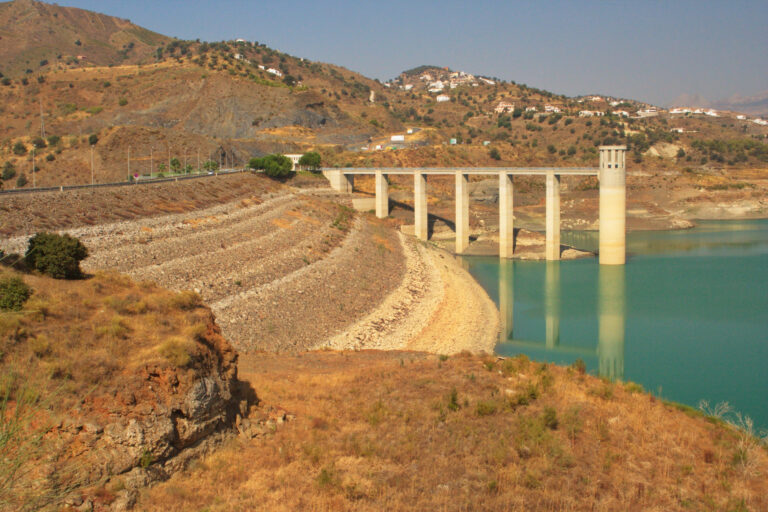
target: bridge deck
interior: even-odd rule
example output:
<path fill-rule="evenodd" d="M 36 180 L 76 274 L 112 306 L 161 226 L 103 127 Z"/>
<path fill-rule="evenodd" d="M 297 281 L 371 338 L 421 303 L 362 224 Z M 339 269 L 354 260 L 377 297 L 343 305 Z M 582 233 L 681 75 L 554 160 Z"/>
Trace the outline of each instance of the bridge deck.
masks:
<path fill-rule="evenodd" d="M 440 168 L 434 167 L 414 168 L 381 167 L 383 168 L 323 168 L 322 171 L 340 171 L 346 175 L 374 175 L 379 171 L 386 174 L 412 175 L 417 172 L 428 175 L 453 175 L 460 171 L 465 174 L 476 175 L 497 175 L 501 174 L 514 175 L 545 175 L 554 174 L 563 176 L 570 175 L 598 175 L 600 169 L 588 167 L 539 167 L 519 168 L 497 167 L 452 167 Z"/>

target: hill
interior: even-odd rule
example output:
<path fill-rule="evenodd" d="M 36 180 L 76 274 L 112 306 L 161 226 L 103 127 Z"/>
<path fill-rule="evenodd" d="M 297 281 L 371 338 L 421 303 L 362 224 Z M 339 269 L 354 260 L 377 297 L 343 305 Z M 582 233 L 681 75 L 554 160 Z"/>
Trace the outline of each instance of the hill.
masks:
<path fill-rule="evenodd" d="M 43 74 L 52 70 L 95 65 L 115 65 L 123 63 L 136 63 L 149 60 L 158 45 L 170 42 L 171 38 L 153 32 L 133 24 L 129 21 L 77 8 L 65 7 L 32 0 L 15 0 L 0 4 L 0 72 L 12 77 Z"/>
<path fill-rule="evenodd" d="M 241 166 L 251 157 L 273 152 L 291 153 L 317 149 L 329 166 L 368 165 L 391 160 L 403 165 L 448 165 L 444 146 L 456 146 L 464 165 L 597 165 L 597 145 L 626 144 L 630 150 L 631 170 L 643 171 L 725 173 L 764 166 L 768 158 L 768 126 L 730 112 L 709 113 L 699 110 L 677 115 L 634 100 L 598 95 L 572 98 L 526 85 L 434 66 L 418 66 L 383 84 L 336 65 L 296 57 L 250 41 L 203 42 L 162 39 L 147 39 L 141 54 L 117 63 L 97 60 L 43 67 L 40 73 L 5 76 L 0 87 L 0 107 L 5 121 L 0 128 L 0 161 L 3 165 L 3 187 L 87 183 L 93 178 L 96 182 L 122 180 L 129 174 L 168 172 L 172 158 L 179 159 L 178 167 L 198 168 L 207 160 L 226 167 Z M 2 4 L 0 15 L 5 26 L 12 26 L 10 13 L 32 12 L 37 32 L 58 33 L 59 27 L 76 26 L 54 45 L 65 45 L 79 25 L 58 23 L 57 6 L 25 0 Z M 134 27 L 111 32 L 129 22 L 73 9 L 75 20 L 97 20 L 110 30 L 90 30 L 93 46 L 118 51 L 114 34 L 135 33 Z M 33 27 L 21 24 L 18 35 L 4 37 L 15 44 L 1 46 L 9 61 L 29 60 L 21 49 Z M 32 147 L 37 146 L 32 180 Z M 392 141 L 392 135 L 402 135 L 403 140 Z"/>

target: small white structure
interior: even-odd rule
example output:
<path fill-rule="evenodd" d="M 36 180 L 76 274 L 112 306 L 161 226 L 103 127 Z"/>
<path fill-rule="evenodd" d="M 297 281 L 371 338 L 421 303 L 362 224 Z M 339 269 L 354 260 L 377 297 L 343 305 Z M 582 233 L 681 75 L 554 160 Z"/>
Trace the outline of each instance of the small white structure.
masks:
<path fill-rule="evenodd" d="M 591 101 L 595 102 L 604 101 L 604 100 L 602 97 L 598 96 L 590 96 L 588 99 Z"/>
<path fill-rule="evenodd" d="M 514 103 L 510 103 L 505 101 L 500 101 L 496 107 L 494 109 L 495 113 L 502 114 L 506 112 L 510 112 L 514 111 Z"/>
<path fill-rule="evenodd" d="M 450 101 L 450 96 L 443 94 L 436 96 L 436 101 L 439 102 L 445 102 Z"/>
<path fill-rule="evenodd" d="M 538 109 L 534 106 L 529 106 L 531 107 L 526 107 L 525 112 L 536 112 L 537 110 Z"/>
<path fill-rule="evenodd" d="M 237 40 L 236 38 L 236 43 L 245 43 L 246 41 L 245 39 L 239 38 Z"/>
<path fill-rule="evenodd" d="M 407 134 L 413 134 L 413 128 L 407 128 Z"/>
<path fill-rule="evenodd" d="M 375 101 L 375 91 L 371 90 L 370 93 L 369 98 L 369 102 L 374 103 Z"/>
<path fill-rule="evenodd" d="M 403 135 L 392 135 L 391 138 L 391 142 L 404 142 L 405 140 L 405 136 Z"/>
<path fill-rule="evenodd" d="M 560 108 L 555 106 L 550 105 L 546 104 L 544 108 L 545 112 L 552 113 L 558 113 L 560 112 Z"/>
<path fill-rule="evenodd" d="M 670 131 L 682 134 L 683 132 L 684 134 L 684 129 L 680 127 L 675 127 L 677 128 L 671 128 Z"/>
<path fill-rule="evenodd" d="M 285 154 L 284 156 L 290 159 L 292 163 L 292 170 L 295 171 L 300 159 L 304 155 L 302 154 Z"/>
<path fill-rule="evenodd" d="M 612 111 L 612 114 L 615 115 L 622 117 L 629 117 L 629 112 L 622 110 L 618 110 L 616 111 Z"/>
<path fill-rule="evenodd" d="M 768 121 L 761 119 L 753 119 L 752 122 L 759 125 L 764 126 L 768 126 Z"/>
<path fill-rule="evenodd" d="M 413 84 L 405 84 L 402 88 L 403 90 L 408 91 L 414 88 Z"/>
<path fill-rule="evenodd" d="M 258 65 L 258 68 L 261 70 L 265 70 L 265 66 L 263 65 Z"/>
<path fill-rule="evenodd" d="M 495 82 L 492 80 L 481 77 L 478 77 L 479 80 L 489 85 L 495 85 Z"/>
<path fill-rule="evenodd" d="M 610 105 L 614 107 L 619 105 L 620 102 L 615 100 L 610 102 Z"/>
<path fill-rule="evenodd" d="M 715 117 L 719 117 L 719 115 L 716 110 L 712 109 L 710 109 L 704 112 L 704 114 L 708 116 Z"/>
<path fill-rule="evenodd" d="M 741 120 L 746 120 L 746 116 L 744 115 L 738 115 L 737 114 L 736 119 Z"/>
<path fill-rule="evenodd" d="M 445 86 L 442 81 L 438 80 L 438 81 L 433 82 L 428 85 L 428 91 L 431 92 L 439 92 L 443 90 L 444 90 Z"/>
<path fill-rule="evenodd" d="M 274 75 L 278 77 L 282 77 L 283 75 L 283 73 L 281 71 L 274 68 L 268 68 L 266 71 L 269 73 Z"/>

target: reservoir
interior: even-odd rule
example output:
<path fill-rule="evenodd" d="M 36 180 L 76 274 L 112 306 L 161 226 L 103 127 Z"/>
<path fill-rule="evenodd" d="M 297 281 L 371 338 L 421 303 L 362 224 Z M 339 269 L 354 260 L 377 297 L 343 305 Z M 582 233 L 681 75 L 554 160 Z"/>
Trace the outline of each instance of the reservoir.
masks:
<path fill-rule="evenodd" d="M 596 259 L 556 262 L 526 262 L 484 257 L 464 257 L 468 269 L 500 308 L 503 329 L 495 352 L 507 356 L 526 354 L 530 359 L 568 365 L 581 358 L 590 373 L 613 379 L 636 382 L 657 396 L 696 407 L 702 399 L 713 405 L 726 401 L 733 410 L 752 418 L 757 429 L 768 429 L 768 220 L 748 221 L 702 221 L 692 230 L 627 233 L 628 263 L 624 266 L 599 266 Z M 585 249 L 597 250 L 597 232 L 563 232 L 562 243 Z"/>

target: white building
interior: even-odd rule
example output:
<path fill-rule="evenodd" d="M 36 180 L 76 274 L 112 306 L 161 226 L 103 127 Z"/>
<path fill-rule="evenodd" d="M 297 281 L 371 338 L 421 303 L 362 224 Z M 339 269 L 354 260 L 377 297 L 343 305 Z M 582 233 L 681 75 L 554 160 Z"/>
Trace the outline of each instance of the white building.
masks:
<path fill-rule="evenodd" d="M 544 110 L 549 113 L 558 113 L 560 112 L 560 108 L 555 106 L 549 105 L 545 105 Z"/>
<path fill-rule="evenodd" d="M 439 102 L 445 102 L 450 101 L 450 96 L 443 94 L 436 96 L 436 101 Z"/>
<path fill-rule="evenodd" d="M 719 115 L 716 110 L 712 109 L 710 109 L 704 112 L 704 114 L 708 116 L 715 117 L 719 117 Z"/>
<path fill-rule="evenodd" d="M 283 75 L 283 73 L 281 71 L 274 68 L 268 68 L 266 71 L 269 73 L 274 75 L 278 77 L 282 77 Z"/>
<path fill-rule="evenodd" d="M 768 126 L 768 121 L 761 119 L 753 119 L 752 122 L 756 124 L 764 126 Z"/>
<path fill-rule="evenodd" d="M 445 86 L 442 81 L 439 80 L 428 84 L 428 91 L 431 92 L 438 92 L 442 91 L 445 87 Z"/>
<path fill-rule="evenodd" d="M 526 107 L 525 112 L 535 112 L 537 111 L 536 107 L 532 106 L 530 107 Z"/>
<path fill-rule="evenodd" d="M 391 138 L 391 142 L 404 142 L 405 140 L 405 136 L 403 135 L 392 135 Z"/>
<path fill-rule="evenodd" d="M 615 115 L 622 117 L 629 117 L 629 112 L 621 110 L 617 110 L 619 111 L 612 111 L 612 114 Z"/>
<path fill-rule="evenodd" d="M 492 80 L 481 77 L 478 77 L 478 79 L 489 85 L 495 85 L 495 82 Z"/>
<path fill-rule="evenodd" d="M 292 170 L 294 170 L 295 171 L 300 159 L 303 155 L 304 154 L 287 154 L 283 155 L 285 156 L 291 160 L 292 164 Z"/>
<path fill-rule="evenodd" d="M 494 112 L 500 114 L 502 114 L 506 112 L 510 112 L 514 111 L 514 107 L 515 107 L 514 103 L 504 102 L 506 101 L 500 101 L 496 107 L 494 108 Z"/>
<path fill-rule="evenodd" d="M 737 114 L 736 119 L 741 120 L 746 120 L 746 116 L 744 115 L 738 115 Z"/>

